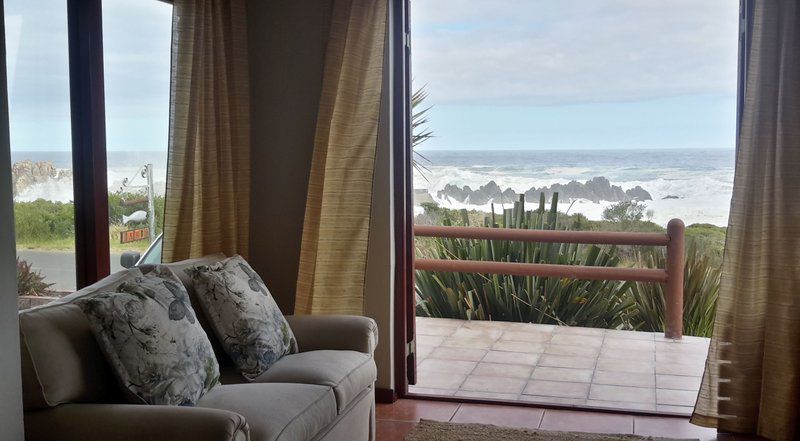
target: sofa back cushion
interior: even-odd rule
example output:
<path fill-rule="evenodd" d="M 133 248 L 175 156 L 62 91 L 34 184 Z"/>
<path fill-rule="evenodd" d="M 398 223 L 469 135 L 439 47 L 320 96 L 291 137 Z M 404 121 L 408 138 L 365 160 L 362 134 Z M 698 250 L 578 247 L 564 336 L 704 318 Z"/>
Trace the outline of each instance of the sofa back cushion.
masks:
<path fill-rule="evenodd" d="M 118 284 L 130 278 L 142 275 L 138 268 L 116 273 L 92 285 L 46 305 L 19 312 L 20 337 L 22 356 L 23 400 L 25 410 L 44 408 L 70 402 L 110 402 L 119 400 L 119 390 L 110 368 L 97 343 L 84 314 L 73 302 L 77 299 Z"/>

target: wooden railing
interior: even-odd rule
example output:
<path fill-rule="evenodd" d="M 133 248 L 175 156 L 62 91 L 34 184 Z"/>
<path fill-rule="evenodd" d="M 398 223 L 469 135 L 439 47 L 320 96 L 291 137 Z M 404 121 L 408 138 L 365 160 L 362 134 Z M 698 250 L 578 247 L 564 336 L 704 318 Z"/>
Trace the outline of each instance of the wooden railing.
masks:
<path fill-rule="evenodd" d="M 666 318 L 666 338 L 681 339 L 683 329 L 684 239 L 685 227 L 681 219 L 671 219 L 668 224 L 666 234 L 653 233 L 573 231 L 532 230 L 520 229 L 416 225 L 414 229 L 415 236 L 424 237 L 521 241 L 526 242 L 658 246 L 665 246 L 667 251 L 666 269 L 604 267 L 506 262 L 496 262 L 461 260 L 415 259 L 415 269 L 427 271 L 502 274 L 521 276 L 560 277 L 578 279 L 652 282 L 665 284 Z"/>

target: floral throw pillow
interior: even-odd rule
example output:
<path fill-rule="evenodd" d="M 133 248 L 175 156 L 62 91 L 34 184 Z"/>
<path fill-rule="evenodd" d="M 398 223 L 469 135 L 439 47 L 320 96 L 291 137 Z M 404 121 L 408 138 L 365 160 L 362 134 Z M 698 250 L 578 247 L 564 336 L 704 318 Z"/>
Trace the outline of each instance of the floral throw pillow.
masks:
<path fill-rule="evenodd" d="M 214 264 L 196 266 L 185 270 L 190 276 L 199 301 L 207 316 L 221 344 L 245 378 L 252 381 L 285 355 L 298 352 L 296 340 L 286 320 L 260 277 L 241 256 L 237 255 Z"/>
<path fill-rule="evenodd" d="M 176 275 L 167 268 L 158 266 L 150 273 L 123 282 L 110 291 L 90 295 L 75 302 L 87 316 L 91 329 L 130 401 L 156 405 L 172 405 L 191 406 L 219 382 L 219 367 L 207 335 L 197 321 L 185 288 Z"/>

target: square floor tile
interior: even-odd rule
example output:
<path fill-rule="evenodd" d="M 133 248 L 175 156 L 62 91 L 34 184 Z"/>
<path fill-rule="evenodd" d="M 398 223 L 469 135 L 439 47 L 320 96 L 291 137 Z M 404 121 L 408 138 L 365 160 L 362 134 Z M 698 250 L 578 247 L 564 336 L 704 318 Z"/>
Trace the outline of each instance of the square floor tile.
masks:
<path fill-rule="evenodd" d="M 621 401 L 605 401 L 588 399 L 585 406 L 598 408 L 611 409 L 627 410 L 650 411 L 655 411 L 657 406 L 653 403 L 644 403 Z"/>
<path fill-rule="evenodd" d="M 638 435 L 649 436 L 663 436 L 668 433 L 670 437 L 683 438 L 698 438 L 702 440 L 709 440 L 716 439 L 716 430 L 702 427 L 691 424 L 686 418 L 673 418 L 640 416 L 634 416 L 635 429 L 634 433 Z"/>
<path fill-rule="evenodd" d="M 487 392 L 475 391 L 459 390 L 453 395 L 457 397 L 487 400 L 518 401 L 520 395 L 515 393 L 506 394 L 502 393 Z"/>
<path fill-rule="evenodd" d="M 507 427 L 538 428 L 544 414 L 544 410 L 535 408 L 493 405 L 463 404 L 458 410 L 452 418 L 452 422 L 465 423 L 489 424 Z"/>
<path fill-rule="evenodd" d="M 398 421 L 378 420 L 376 423 L 376 439 L 383 441 L 403 441 L 414 427 L 418 423 L 412 422 Z"/>
<path fill-rule="evenodd" d="M 599 348 L 588 346 L 580 346 L 551 343 L 547 347 L 545 351 L 546 354 L 589 358 L 596 358 L 599 352 Z"/>
<path fill-rule="evenodd" d="M 541 354 L 535 353 L 524 353 L 516 352 L 496 351 L 493 350 L 488 352 L 482 361 L 486 362 L 497 363 L 524 365 L 532 366 L 537 364 Z"/>
<path fill-rule="evenodd" d="M 622 339 L 643 340 L 654 341 L 654 333 L 650 332 L 646 332 L 623 330 L 607 330 L 605 334 L 607 338 L 618 338 Z"/>
<path fill-rule="evenodd" d="M 390 404 L 376 404 L 376 419 L 381 420 L 416 422 L 422 418 L 440 421 L 449 421 L 455 413 L 460 405 L 459 403 L 442 402 L 425 400 L 412 400 L 402 399 Z"/>
<path fill-rule="evenodd" d="M 421 371 L 417 377 L 417 386 L 426 388 L 445 389 L 458 389 L 465 380 L 467 375 L 438 372 L 433 372 Z"/>
<path fill-rule="evenodd" d="M 421 387 L 414 385 L 409 385 L 408 388 L 409 393 L 414 394 L 426 395 L 435 396 L 451 396 L 455 394 L 457 390 L 455 389 L 445 389 L 429 388 Z"/>
<path fill-rule="evenodd" d="M 556 326 L 554 330 L 555 333 L 560 334 L 584 335 L 591 336 L 603 336 L 606 331 L 605 329 L 597 328 L 575 327 L 573 326 Z"/>
<path fill-rule="evenodd" d="M 526 384 L 526 379 L 491 376 L 486 376 L 470 375 L 461 386 L 460 390 L 487 392 L 496 393 L 510 393 L 517 394 L 521 393 Z"/>
<path fill-rule="evenodd" d="M 480 362 L 472 372 L 473 375 L 509 377 L 510 378 L 522 378 L 528 380 L 534 367 L 523 365 L 507 364 Z"/>
<path fill-rule="evenodd" d="M 419 372 L 432 372 L 456 374 L 469 374 L 475 369 L 477 362 L 472 361 L 433 359 L 432 358 L 421 361 L 417 366 Z"/>
<path fill-rule="evenodd" d="M 589 432 L 596 433 L 633 434 L 634 422 L 633 416 L 616 414 L 579 411 L 553 410 L 546 410 L 540 428 L 544 430 Z"/>
<path fill-rule="evenodd" d="M 599 359 L 597 363 L 597 370 L 618 372 L 651 373 L 655 374 L 655 362 L 651 361 L 633 360 L 623 360 L 603 359 Z"/>
<path fill-rule="evenodd" d="M 652 388 L 643 388 L 624 386 L 619 386 L 592 384 L 589 394 L 589 400 L 617 401 L 624 401 L 638 403 L 656 403 L 656 398 L 655 390 Z"/>
<path fill-rule="evenodd" d="M 592 358 L 579 357 L 548 354 L 543 354 L 539 360 L 538 365 L 542 366 L 561 367 L 585 369 L 593 369 L 595 366 L 596 360 Z"/>
<path fill-rule="evenodd" d="M 586 398 L 575 398 L 553 397 L 549 396 L 527 395 L 522 394 L 519 399 L 521 401 L 546 405 L 575 406 L 584 406 L 586 402 Z"/>
<path fill-rule="evenodd" d="M 537 342 L 542 343 L 549 342 L 553 334 L 547 331 L 539 332 L 534 331 L 530 332 L 514 331 L 509 330 L 503 333 L 499 340 L 506 341 Z"/>
<path fill-rule="evenodd" d="M 444 337 L 452 335 L 456 328 L 448 326 L 437 326 L 430 324 L 432 325 L 417 326 L 415 330 L 418 337 L 423 335 L 434 336 L 442 336 Z"/>
<path fill-rule="evenodd" d="M 643 340 L 637 340 L 617 338 L 611 338 L 607 336 L 603 343 L 603 348 L 625 349 L 631 351 L 642 351 L 655 352 L 655 344 L 653 341 Z"/>
<path fill-rule="evenodd" d="M 491 348 L 492 350 L 499 351 L 521 352 L 526 353 L 541 353 L 545 351 L 546 343 L 510 341 L 497 341 Z"/>
<path fill-rule="evenodd" d="M 503 331 L 502 329 L 490 328 L 476 328 L 472 326 L 462 326 L 453 333 L 451 337 L 497 340 L 502 335 Z"/>
<path fill-rule="evenodd" d="M 702 365 L 692 365 L 680 363 L 657 362 L 655 367 L 657 374 L 675 375 L 692 376 L 698 377 L 702 376 L 704 369 Z"/>
<path fill-rule="evenodd" d="M 597 370 L 594 374 L 592 382 L 596 384 L 609 385 L 625 386 L 654 388 L 656 380 L 654 374 L 650 373 L 633 373 L 621 372 L 603 371 Z"/>
<path fill-rule="evenodd" d="M 540 366 L 536 367 L 531 378 L 535 380 L 564 381 L 573 382 L 582 382 L 587 383 L 592 380 L 593 370 L 589 369 L 581 369 L 565 368 Z"/>
<path fill-rule="evenodd" d="M 480 361 L 486 354 L 487 350 L 465 348 L 443 347 L 438 347 L 430 354 L 429 358 L 440 359 L 447 359 L 469 361 Z"/>
<path fill-rule="evenodd" d="M 551 339 L 551 345 L 564 345 L 599 348 L 603 343 L 603 336 L 580 335 L 576 335 L 560 333 L 555 333 Z"/>
<path fill-rule="evenodd" d="M 657 389 L 657 404 L 662 405 L 685 406 L 694 406 L 698 394 L 697 391 L 690 391 L 666 389 Z"/>
<path fill-rule="evenodd" d="M 699 391 L 701 385 L 702 379 L 701 377 L 667 375 L 656 375 L 656 383 L 658 388 L 665 389 Z"/>
<path fill-rule="evenodd" d="M 655 352 L 651 351 L 637 351 L 626 349 L 621 349 L 604 347 L 601 348 L 599 358 L 603 359 L 618 360 L 655 361 Z"/>
<path fill-rule="evenodd" d="M 586 398 L 589 390 L 589 383 L 576 383 L 542 380 L 531 380 L 526 386 L 523 393 L 526 395 L 548 396 L 566 398 Z"/>
<path fill-rule="evenodd" d="M 473 349 L 487 349 L 491 348 L 495 341 L 495 340 L 488 338 L 478 338 L 456 337 L 447 337 L 440 346 L 447 347 L 455 347 Z"/>

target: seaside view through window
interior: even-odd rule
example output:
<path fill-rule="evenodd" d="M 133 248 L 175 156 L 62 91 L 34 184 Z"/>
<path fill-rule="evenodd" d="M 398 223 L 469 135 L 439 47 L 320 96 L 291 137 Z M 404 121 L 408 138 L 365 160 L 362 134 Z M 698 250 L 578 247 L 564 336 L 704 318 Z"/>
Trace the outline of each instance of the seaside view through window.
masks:
<path fill-rule="evenodd" d="M 62 0 L 45 0 L 34 3 L 22 0 L 9 0 L 4 3 L 5 12 L 12 168 L 18 269 L 25 277 L 20 291 L 33 295 L 56 296 L 76 290 L 75 236 L 72 171 L 69 64 L 66 2 Z M 161 231 L 165 185 L 168 130 L 172 5 L 160 1 L 106 0 L 103 4 L 103 29 L 109 219 L 112 273 L 120 269 L 120 254 L 125 251 L 143 252 Z"/>
<path fill-rule="evenodd" d="M 725 0 L 642 2 L 619 0 L 539 1 L 415 0 L 411 1 L 411 30 L 415 221 L 418 225 L 664 233 L 671 218 L 681 219 L 686 224 L 686 236 L 683 341 L 707 345 L 712 326 L 734 173 L 739 29 L 739 3 Z M 622 403 L 621 408 L 690 413 L 705 355 L 678 357 L 686 389 L 664 393 L 681 399 L 666 405 L 657 394 L 657 339 L 664 338 L 664 291 L 659 283 L 416 271 L 417 352 L 418 393 L 483 398 L 615 407 L 610 397 L 600 398 L 611 387 L 650 387 L 630 392 L 637 403 Z M 416 237 L 417 258 L 647 268 L 665 268 L 665 249 L 653 247 L 576 245 Z M 633 334 L 648 341 L 607 347 L 602 337 L 609 328 L 618 338 L 634 339 Z M 594 328 L 571 337 L 549 340 L 554 327 Z M 606 354 L 607 369 L 622 369 L 611 383 L 599 384 Z M 488 321 L 524 323 L 508 332 Z M 641 363 L 642 373 L 625 369 Z"/>

